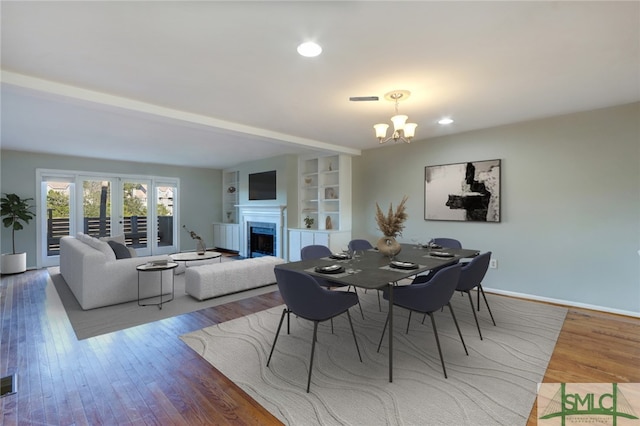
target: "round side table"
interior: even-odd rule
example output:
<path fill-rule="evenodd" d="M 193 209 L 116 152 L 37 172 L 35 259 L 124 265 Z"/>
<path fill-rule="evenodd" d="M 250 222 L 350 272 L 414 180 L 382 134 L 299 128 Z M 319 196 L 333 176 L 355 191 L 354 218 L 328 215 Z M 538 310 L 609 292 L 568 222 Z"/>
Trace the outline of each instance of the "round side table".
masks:
<path fill-rule="evenodd" d="M 163 304 L 172 301 L 174 298 L 175 282 L 173 273 L 171 273 L 171 292 L 170 299 L 163 300 L 163 271 L 172 270 L 178 267 L 178 263 L 174 262 L 168 262 L 165 264 L 145 263 L 136 267 L 138 274 L 138 306 L 158 306 L 159 309 L 162 309 Z M 141 300 L 149 299 L 159 297 L 157 296 L 153 296 L 140 299 L 140 273 L 149 273 L 153 272 L 159 272 L 160 277 L 159 281 L 160 289 L 159 296 L 160 300 L 159 303 L 147 303 L 141 304 Z"/>

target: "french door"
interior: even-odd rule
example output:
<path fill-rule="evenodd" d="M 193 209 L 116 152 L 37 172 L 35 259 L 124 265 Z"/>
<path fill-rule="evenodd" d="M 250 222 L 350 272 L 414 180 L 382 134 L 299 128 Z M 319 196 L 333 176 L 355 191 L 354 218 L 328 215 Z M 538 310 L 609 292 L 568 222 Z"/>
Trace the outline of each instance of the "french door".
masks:
<path fill-rule="evenodd" d="M 97 238 L 125 235 L 125 244 L 129 247 L 134 248 L 139 256 L 147 256 L 151 254 L 153 237 L 156 233 L 153 224 L 152 210 L 151 206 L 154 198 L 150 192 L 152 187 L 150 179 L 138 179 L 114 177 L 109 178 L 92 176 L 81 176 L 82 185 L 78 199 L 82 199 L 82 232 Z"/>
<path fill-rule="evenodd" d="M 36 216 L 37 232 L 37 244 L 38 248 L 37 263 L 38 267 L 54 266 L 59 264 L 59 251 L 60 237 L 77 234 L 76 223 L 69 218 L 76 216 L 74 209 L 76 204 L 75 176 L 70 174 L 51 172 L 38 171 L 37 181 L 40 182 L 39 189 L 39 212 Z"/>
<path fill-rule="evenodd" d="M 39 267 L 59 265 L 59 239 L 63 236 L 82 232 L 97 238 L 124 235 L 126 245 L 135 249 L 138 256 L 174 253 L 178 249 L 176 215 L 178 180 L 171 178 L 91 175 L 71 172 L 65 173 L 52 173 L 39 170 L 40 192 L 40 212 L 38 224 Z"/>

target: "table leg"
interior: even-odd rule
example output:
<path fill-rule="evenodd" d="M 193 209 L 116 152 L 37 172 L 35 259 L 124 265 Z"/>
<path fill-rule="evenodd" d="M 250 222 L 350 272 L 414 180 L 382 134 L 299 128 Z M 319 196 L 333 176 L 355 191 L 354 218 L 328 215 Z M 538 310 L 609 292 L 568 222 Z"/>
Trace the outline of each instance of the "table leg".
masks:
<path fill-rule="evenodd" d="M 163 309 L 162 308 L 163 300 L 163 271 L 160 271 L 160 302 L 158 306 L 159 310 Z"/>
<path fill-rule="evenodd" d="M 389 382 L 393 382 L 393 291 L 394 283 L 390 283 L 389 286 L 389 301 L 388 299 L 389 305 L 389 342 Z"/>
<path fill-rule="evenodd" d="M 160 300 L 159 309 L 163 309 L 162 308 L 163 303 L 167 303 L 173 300 L 175 296 L 175 277 L 172 270 L 171 273 L 172 287 L 171 296 L 169 300 L 163 301 L 163 272 L 165 271 L 161 271 L 160 288 Z"/>
<path fill-rule="evenodd" d="M 163 304 L 174 300 L 175 296 L 175 280 L 172 269 L 168 269 L 171 271 L 172 289 L 170 298 L 167 300 L 163 300 L 163 275 L 166 270 L 156 271 L 160 273 L 160 292 L 159 296 L 151 296 L 154 297 L 159 297 L 160 300 L 159 303 L 154 303 L 140 304 L 140 271 L 138 271 L 138 301 L 137 299 L 138 306 L 145 306 L 156 305 L 161 311 Z"/>

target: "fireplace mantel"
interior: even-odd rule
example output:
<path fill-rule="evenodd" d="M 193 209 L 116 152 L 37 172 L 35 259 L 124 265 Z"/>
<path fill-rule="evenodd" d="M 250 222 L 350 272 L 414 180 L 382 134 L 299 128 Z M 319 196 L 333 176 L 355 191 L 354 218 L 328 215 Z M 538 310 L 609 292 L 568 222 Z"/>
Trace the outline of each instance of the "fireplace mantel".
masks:
<path fill-rule="evenodd" d="M 275 224 L 276 228 L 276 241 L 275 254 L 277 257 L 286 258 L 286 232 L 285 230 L 287 221 L 286 218 L 286 205 L 270 205 L 248 204 L 246 205 L 237 205 L 239 210 L 240 236 L 240 255 L 247 257 L 249 252 L 247 243 L 248 235 L 248 222 L 262 222 Z"/>

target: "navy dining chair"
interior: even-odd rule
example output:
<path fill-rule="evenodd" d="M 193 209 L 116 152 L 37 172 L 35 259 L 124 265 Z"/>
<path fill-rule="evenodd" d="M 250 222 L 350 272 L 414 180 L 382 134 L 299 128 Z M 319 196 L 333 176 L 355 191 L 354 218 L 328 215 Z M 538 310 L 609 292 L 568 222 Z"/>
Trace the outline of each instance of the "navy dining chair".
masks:
<path fill-rule="evenodd" d="M 425 283 L 394 287 L 393 290 L 393 304 L 409 310 L 409 317 L 406 331 L 408 334 L 412 311 L 426 314 L 430 316 L 443 372 L 446 379 L 447 375 L 434 316 L 434 313 L 443 307 L 448 306 L 466 354 L 469 355 L 450 301 L 454 293 L 459 281 L 461 267 L 460 263 L 444 268 L 435 273 L 432 279 Z M 386 329 L 389 322 L 388 314 L 377 350 L 379 352 Z M 389 289 L 384 290 L 384 298 L 388 300 L 389 294 Z"/>
<path fill-rule="evenodd" d="M 434 238 L 432 241 L 433 243 L 440 246 L 444 248 L 448 248 L 461 249 L 462 245 L 460 241 L 456 239 L 451 238 L 437 237 L 439 238 Z"/>
<path fill-rule="evenodd" d="M 358 303 L 358 298 L 356 294 L 348 292 L 333 292 L 321 287 L 312 276 L 304 272 L 284 269 L 276 266 L 274 270 L 278 287 L 286 306 L 283 310 L 267 363 L 268 368 L 286 314 L 292 313 L 314 323 L 313 336 L 311 342 L 311 351 L 306 392 L 309 393 L 317 333 L 319 323 L 331 319 L 344 313 L 347 315 L 360 361 L 362 360 L 349 311 L 350 308 Z"/>
<path fill-rule="evenodd" d="M 309 245 L 301 248 L 301 260 L 307 260 L 316 259 L 328 257 L 332 255 L 332 253 L 328 246 L 320 245 Z M 329 280 L 316 277 L 316 281 L 323 287 L 331 288 L 332 287 L 344 287 L 344 285 L 337 283 L 333 282 Z M 363 311 L 359 301 L 358 300 L 358 304 L 360 308 L 362 318 L 364 319 Z M 354 291 L 357 295 L 357 293 L 354 287 Z M 349 290 L 350 286 L 346 289 Z"/>
<path fill-rule="evenodd" d="M 348 243 L 348 247 L 351 252 L 352 252 L 356 250 L 368 250 L 373 248 L 372 244 L 367 240 L 363 239 L 353 239 Z"/>
<path fill-rule="evenodd" d="M 480 311 L 480 293 L 482 295 L 494 326 L 496 326 L 496 324 L 481 283 L 485 276 L 488 269 L 492 252 L 488 251 L 475 257 L 469 262 L 462 267 L 458 284 L 456 290 L 467 293 L 481 341 L 483 339 L 479 324 L 478 318 L 474 306 L 471 295 L 471 290 L 477 288 L 477 310 Z"/>
<path fill-rule="evenodd" d="M 332 255 L 332 253 L 328 246 L 320 245 L 309 245 L 301 248 L 301 259 L 304 260 L 312 259 L 316 259 L 324 257 L 328 257 Z"/>

